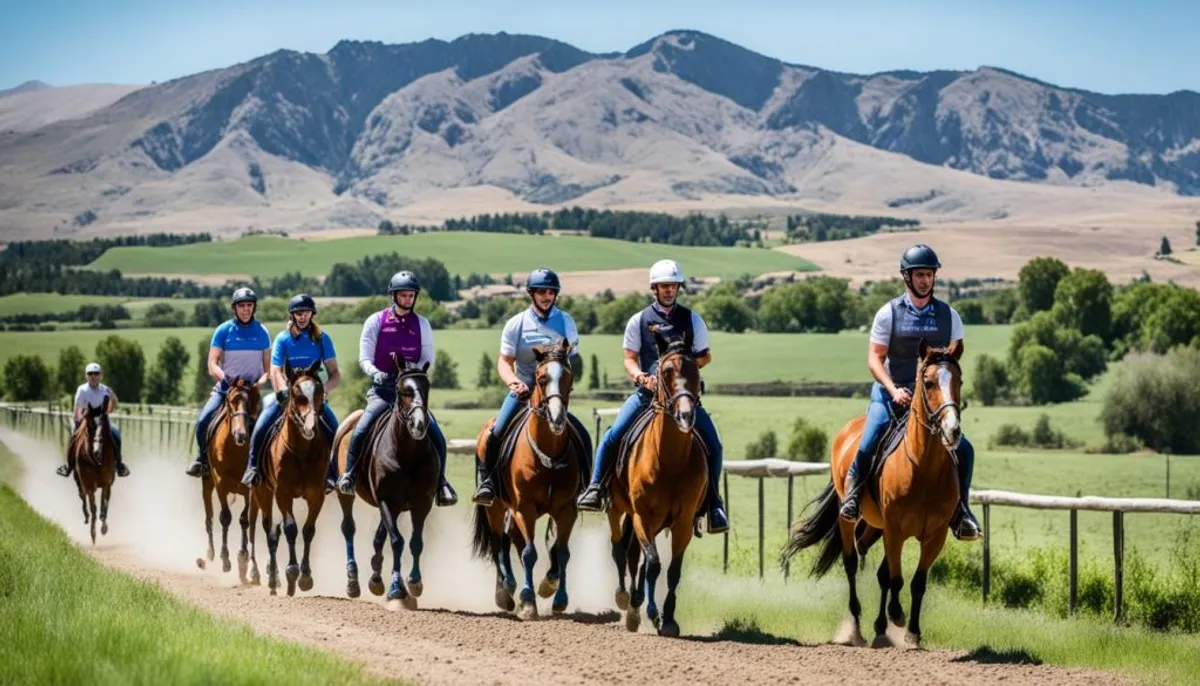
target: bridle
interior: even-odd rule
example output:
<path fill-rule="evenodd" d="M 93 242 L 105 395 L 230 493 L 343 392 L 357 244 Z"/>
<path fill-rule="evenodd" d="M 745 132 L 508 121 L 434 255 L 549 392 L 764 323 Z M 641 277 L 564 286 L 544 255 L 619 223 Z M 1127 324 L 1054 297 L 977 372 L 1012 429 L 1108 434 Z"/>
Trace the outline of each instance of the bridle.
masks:
<path fill-rule="evenodd" d="M 405 382 L 419 378 L 427 378 L 426 373 L 418 369 L 405 369 L 398 377 L 396 383 L 396 398 L 393 404 L 393 415 L 408 427 L 413 413 L 417 407 L 427 411 L 424 400 L 416 387 L 409 385 Z M 400 399 L 404 397 L 410 397 L 420 399 L 420 404 L 415 403 L 409 407 L 404 407 Z"/>
<path fill-rule="evenodd" d="M 553 392 L 545 392 L 542 397 L 540 402 L 535 406 L 531 404 L 530 408 L 530 412 L 539 417 L 545 419 L 549 418 L 548 403 L 553 398 L 558 398 L 566 407 L 567 403 L 566 396 L 559 391 Z M 546 355 L 542 363 L 557 362 L 567 371 L 567 367 L 564 362 L 564 358 L 559 352 L 551 352 Z"/>
<path fill-rule="evenodd" d="M 567 442 L 562 454 L 558 456 L 552 456 L 544 452 L 538 445 L 530 431 L 530 424 L 526 423 L 524 432 L 529 446 L 544 467 L 555 470 L 564 468 L 570 463 L 563 459 L 570 450 L 570 438 Z M 549 422 L 549 403 L 551 399 L 558 398 L 563 404 L 565 413 L 567 405 L 567 397 L 557 389 L 555 392 L 544 392 L 540 402 L 536 405 L 530 404 L 530 413 Z M 569 368 L 564 362 L 565 357 L 561 352 L 553 351 L 546 354 L 541 363 L 558 362 L 568 374 L 570 372 Z M 561 389 L 561 382 L 557 385 Z M 538 389 L 543 388 L 539 384 Z"/>
<path fill-rule="evenodd" d="M 676 356 L 687 358 L 686 353 L 681 349 L 670 349 L 660 358 L 656 370 L 657 390 L 651 406 L 657 411 L 669 413 L 681 398 L 689 398 L 694 404 L 699 405 L 699 397 L 686 388 L 682 388 L 664 400 L 660 399 L 666 393 L 665 380 L 663 373 L 664 363 L 669 359 Z"/>
<path fill-rule="evenodd" d="M 941 405 L 932 412 L 929 411 L 929 405 L 924 380 L 924 371 L 931 363 L 941 367 L 953 367 L 961 376 L 961 367 L 955 359 L 945 354 L 938 354 L 928 361 L 922 361 L 918 369 L 917 378 L 922 407 L 926 410 L 926 416 L 923 423 L 926 429 L 936 435 L 943 415 L 952 408 L 961 416 L 962 411 L 958 403 L 944 400 Z"/>

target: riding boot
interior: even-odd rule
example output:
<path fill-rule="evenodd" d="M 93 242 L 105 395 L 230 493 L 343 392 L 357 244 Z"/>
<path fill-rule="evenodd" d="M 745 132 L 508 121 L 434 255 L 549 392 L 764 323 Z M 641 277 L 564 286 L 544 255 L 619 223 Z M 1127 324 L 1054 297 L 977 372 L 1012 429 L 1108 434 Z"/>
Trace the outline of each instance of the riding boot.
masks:
<path fill-rule="evenodd" d="M 117 451 L 116 458 L 116 474 L 120 477 L 126 477 L 130 475 L 130 471 L 123 462 L 120 451 Z"/>
<path fill-rule="evenodd" d="M 710 482 L 708 498 L 709 505 L 707 517 L 707 531 L 711 534 L 717 534 L 728 530 L 729 524 L 724 504 L 720 495 L 719 489 L 715 482 Z"/>
<path fill-rule="evenodd" d="M 846 495 L 839 514 L 841 518 L 849 521 L 856 522 L 860 516 L 859 496 L 861 487 L 867 480 L 870 469 L 870 454 L 859 450 L 856 454 L 855 459 L 848 472 L 845 483 Z"/>
<path fill-rule="evenodd" d="M 603 483 L 607 470 L 607 456 L 606 446 L 602 443 L 601 447 L 596 456 L 596 464 L 594 465 L 592 477 L 588 485 L 577 500 L 577 508 L 584 511 L 603 512 L 606 493 Z"/>
<path fill-rule="evenodd" d="M 337 490 L 344 495 L 355 495 L 356 474 L 355 470 L 357 458 L 353 451 L 348 451 L 346 461 L 346 469 L 337 483 Z"/>
<path fill-rule="evenodd" d="M 186 470 L 187 475 L 195 477 L 201 477 L 206 475 L 210 472 L 207 455 L 203 452 L 200 453 L 190 466 Z"/>
<path fill-rule="evenodd" d="M 337 489 L 338 474 L 337 473 L 337 456 L 335 452 L 330 457 L 327 469 L 325 490 L 326 496 Z"/>
<path fill-rule="evenodd" d="M 487 507 L 493 504 L 496 489 L 494 476 L 500 449 L 500 439 L 493 433 L 489 431 L 486 440 L 484 461 L 481 463 L 477 462 L 477 469 L 478 485 L 475 493 L 472 498 L 473 503 Z"/>
<path fill-rule="evenodd" d="M 969 508 L 969 497 L 971 476 L 973 471 L 973 450 L 958 452 L 958 475 L 960 498 L 955 514 L 951 521 L 950 526 L 952 533 L 959 541 L 974 541 L 981 538 L 981 527 Z"/>
<path fill-rule="evenodd" d="M 440 456 L 439 484 L 435 502 L 436 506 L 443 507 L 452 506 L 456 504 L 458 500 L 457 495 L 445 476 L 445 472 L 447 459 L 445 453 Z"/>
<path fill-rule="evenodd" d="M 257 452 L 252 448 L 249 455 L 247 468 L 240 482 L 249 488 L 256 486 L 261 482 L 261 478 L 259 474 L 258 465 L 258 457 Z"/>

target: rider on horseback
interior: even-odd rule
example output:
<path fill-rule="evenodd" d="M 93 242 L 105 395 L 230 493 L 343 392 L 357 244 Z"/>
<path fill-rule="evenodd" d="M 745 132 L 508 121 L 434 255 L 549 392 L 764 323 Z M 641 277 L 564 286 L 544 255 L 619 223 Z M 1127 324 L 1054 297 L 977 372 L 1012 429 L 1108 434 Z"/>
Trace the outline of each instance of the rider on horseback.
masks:
<path fill-rule="evenodd" d="M 413 310 L 421 288 L 418 278 L 410 271 L 399 271 L 390 278 L 388 291 L 392 306 L 370 316 L 364 323 L 360 343 L 360 368 L 373 381 L 367 395 L 368 404 L 351 437 L 346 458 L 346 470 L 335 486 L 343 495 L 355 494 L 356 463 L 375 422 L 390 410 L 396 399 L 396 381 L 400 371 L 392 356 L 420 364 L 431 363 L 436 359 L 432 328 L 428 320 Z M 440 461 L 439 484 L 436 497 L 436 506 L 451 506 L 457 502 L 457 496 L 445 476 L 447 452 L 445 438 L 435 418 L 430 412 L 428 434 L 434 442 Z"/>
<path fill-rule="evenodd" d="M 655 301 L 630 319 L 624 333 L 624 366 L 637 388 L 626 401 L 600 442 L 590 484 L 578 501 L 579 509 L 591 511 L 602 511 L 603 492 L 600 484 L 624 436 L 635 420 L 653 402 L 657 381 L 656 373 L 659 356 L 650 326 L 659 325 L 659 331 L 681 336 L 690 331 L 697 365 L 701 369 L 712 361 L 707 326 L 699 315 L 676 302 L 679 290 L 686 282 L 681 267 L 674 260 L 660 260 L 651 267 L 649 282 Z M 704 407 L 697 406 L 695 427 L 708 449 L 708 505 L 707 528 L 710 533 L 720 533 L 729 528 L 728 520 L 718 487 L 723 461 L 723 449 L 716 429 Z"/>
<path fill-rule="evenodd" d="M 248 286 L 234 290 L 231 301 L 234 317 L 218 326 L 211 338 L 207 364 L 209 374 L 217 381 L 196 423 L 195 435 L 199 451 L 198 456 L 185 472 L 190 476 L 201 477 L 209 471 L 208 458 L 206 453 L 207 433 L 212 419 L 220 408 L 232 381 L 240 378 L 252 382 L 254 386 L 261 386 L 267 379 L 267 370 L 270 364 L 271 339 L 265 326 L 255 319 L 257 296 Z"/>
<path fill-rule="evenodd" d="M 534 384 L 538 362 L 533 349 L 538 346 L 548 346 L 563 338 L 572 346 L 569 361 L 573 377 L 582 371 L 582 361 L 579 356 L 579 336 L 575 322 L 570 315 L 555 306 L 561 287 L 559 276 L 548 268 L 538 268 L 531 273 L 526 282 L 526 290 L 531 300 L 530 307 L 509 319 L 502 332 L 497 367 L 498 374 L 510 390 L 497 415 L 495 423 L 487 436 L 484 461 L 477 464 L 479 484 L 471 502 L 489 507 L 496 496 L 495 473 L 503 436 Z M 590 454 L 590 436 L 587 430 L 572 413 L 568 412 L 568 418 Z"/>
<path fill-rule="evenodd" d="M 337 387 L 341 380 L 332 339 L 313 321 L 317 311 L 314 299 L 307 294 L 299 294 L 290 299 L 288 307 L 290 323 L 286 330 L 277 335 L 273 345 L 269 375 L 275 394 L 267 399 L 252 432 L 248 466 L 242 481 L 248 487 L 256 485 L 262 480 L 258 469 L 260 452 L 265 446 L 261 445 L 268 430 L 278 419 L 285 406 L 289 383 L 284 374 L 285 364 L 294 369 L 306 369 L 318 360 L 324 363 L 328 377 L 323 386 L 327 393 Z M 320 422 L 331 446 L 338 426 L 338 421 L 326 397 Z"/>
<path fill-rule="evenodd" d="M 74 427 L 76 431 L 90 408 L 99 408 L 107 399 L 108 407 L 105 419 L 108 423 L 109 432 L 114 442 L 117 475 L 123 477 L 128 476 L 130 472 L 122 461 L 122 438 L 120 432 L 111 422 L 109 415 L 117 409 L 117 397 L 111 389 L 101 382 L 102 370 L 98 363 L 92 362 L 85 366 L 86 383 L 79 386 L 75 394 L 74 409 Z M 61 476 L 68 477 L 76 466 L 68 460 L 68 463 L 60 466 L 55 472 Z"/>
<path fill-rule="evenodd" d="M 875 379 L 859 449 L 847 475 L 846 498 L 840 510 L 842 519 L 856 521 L 860 515 L 859 497 L 878 444 L 890 424 L 893 406 L 908 406 L 912 400 L 919 360 L 919 343 L 923 337 L 930 345 L 942 347 L 964 339 L 964 328 L 958 311 L 933 296 L 936 272 L 941 266 L 934 251 L 928 245 L 918 244 L 905 251 L 900 261 L 900 271 L 906 285 L 905 293 L 881 307 L 875 315 L 869 344 L 868 367 Z M 964 435 L 957 450 L 960 505 L 950 525 L 957 539 L 970 541 L 979 538 L 981 528 L 967 505 L 974 460 L 973 446 Z"/>

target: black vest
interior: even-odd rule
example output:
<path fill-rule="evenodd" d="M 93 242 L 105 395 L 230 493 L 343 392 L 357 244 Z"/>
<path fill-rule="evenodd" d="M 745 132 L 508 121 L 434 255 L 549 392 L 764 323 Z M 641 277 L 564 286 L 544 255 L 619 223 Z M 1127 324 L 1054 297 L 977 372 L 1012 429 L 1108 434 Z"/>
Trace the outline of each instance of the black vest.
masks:
<path fill-rule="evenodd" d="M 919 359 L 919 343 L 923 337 L 930 346 L 941 347 L 949 345 L 951 333 L 951 309 L 947 304 L 935 298 L 931 299 L 932 309 L 922 314 L 915 314 L 904 303 L 904 295 L 890 301 L 892 319 L 890 339 L 887 356 L 889 374 L 896 385 L 912 387 L 915 383 Z"/>
<path fill-rule="evenodd" d="M 639 352 L 639 363 L 643 373 L 655 374 L 659 355 L 654 334 L 649 327 L 656 324 L 659 326 L 659 334 L 667 338 L 687 336 L 694 337 L 692 311 L 678 304 L 674 306 L 669 316 L 665 316 L 651 304 L 640 312 L 640 334 L 641 344 Z"/>

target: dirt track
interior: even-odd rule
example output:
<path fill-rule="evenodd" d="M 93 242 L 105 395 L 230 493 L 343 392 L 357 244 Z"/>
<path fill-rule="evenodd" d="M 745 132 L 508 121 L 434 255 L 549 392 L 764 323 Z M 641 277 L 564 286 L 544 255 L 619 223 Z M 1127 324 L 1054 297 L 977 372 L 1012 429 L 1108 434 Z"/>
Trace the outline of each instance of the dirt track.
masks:
<path fill-rule="evenodd" d="M 89 543 L 81 546 L 104 563 L 150 581 L 209 612 L 247 622 L 258 631 L 337 652 L 379 674 L 429 684 L 634 683 L 889 683 L 953 684 L 1036 683 L 1043 686 L 1071 683 L 1125 683 L 1116 675 L 1022 664 L 988 663 L 988 656 L 970 657 L 961 652 L 888 650 L 799 645 L 785 641 L 772 645 L 746 644 L 701 637 L 667 640 L 649 633 L 646 621 L 640 634 L 628 634 L 615 611 L 602 610 L 613 586 L 607 585 L 571 605 L 600 610 L 529 622 L 481 610 L 485 605 L 475 594 L 443 590 L 440 598 L 431 592 L 434 586 L 474 589 L 490 599 L 489 573 L 481 564 L 466 578 L 457 569 L 448 574 L 436 563 L 438 551 L 427 550 L 425 607 L 454 609 L 394 610 L 372 599 L 351 601 L 339 596 L 342 578 L 339 540 L 333 538 L 337 517 L 323 517 L 320 533 L 325 544 L 314 549 L 314 574 L 319 582 L 313 594 L 271 597 L 263 587 L 231 587 L 228 576 L 196 570 L 198 513 L 189 513 L 186 533 L 161 516 L 198 488 L 174 462 L 130 460 L 134 475 L 118 485 L 131 486 L 138 475 L 156 487 L 139 491 L 136 500 L 114 498 L 110 535 L 94 548 Z M 0 439 L 22 458 L 27 469 L 20 491 L 42 514 L 59 523 L 78 541 L 85 534 L 69 484 L 53 474 L 54 460 L 43 457 L 53 447 L 0 428 Z M 363 524 L 359 523 L 359 560 L 365 571 L 368 556 Z M 595 546 L 584 545 L 580 557 L 586 560 Z M 265 573 L 265 545 L 257 556 Z"/>

